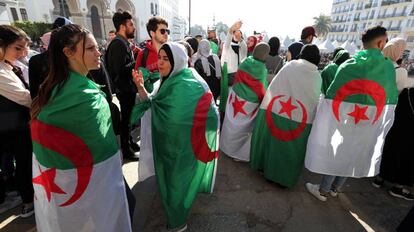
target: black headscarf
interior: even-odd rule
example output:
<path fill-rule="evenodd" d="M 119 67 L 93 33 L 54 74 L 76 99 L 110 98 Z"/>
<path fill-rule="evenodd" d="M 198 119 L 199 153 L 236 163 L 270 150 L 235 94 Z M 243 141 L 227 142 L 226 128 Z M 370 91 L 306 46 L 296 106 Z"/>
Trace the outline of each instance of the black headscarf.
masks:
<path fill-rule="evenodd" d="M 300 53 L 300 59 L 303 59 L 308 61 L 318 66 L 319 63 L 321 58 L 320 53 L 320 52 L 317 46 L 313 44 L 308 44 L 304 46 L 303 47 Z"/>
<path fill-rule="evenodd" d="M 299 57 L 301 50 L 304 45 L 303 43 L 299 42 L 295 42 L 289 45 L 288 50 L 291 54 L 292 60 L 296 60 L 300 58 Z"/>
<path fill-rule="evenodd" d="M 159 85 L 162 85 L 165 80 L 168 79 L 168 78 L 174 69 L 174 61 L 173 54 L 170 47 L 169 48 L 168 44 L 163 44 L 160 49 L 160 50 L 164 50 L 165 51 L 171 65 L 171 67 L 170 71 L 166 77 L 162 77 L 161 84 Z"/>
<path fill-rule="evenodd" d="M 268 42 L 269 46 L 270 46 L 270 50 L 269 55 L 272 56 L 277 56 L 279 54 L 280 44 L 280 40 L 276 37 L 271 37 Z"/>

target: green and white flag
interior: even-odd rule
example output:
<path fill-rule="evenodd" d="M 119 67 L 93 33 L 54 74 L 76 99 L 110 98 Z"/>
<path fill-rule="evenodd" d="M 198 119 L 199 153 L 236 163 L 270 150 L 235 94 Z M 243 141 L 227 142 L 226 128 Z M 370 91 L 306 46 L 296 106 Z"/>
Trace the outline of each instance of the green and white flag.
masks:
<path fill-rule="evenodd" d="M 222 128 L 220 139 L 220 148 L 224 153 L 233 158 L 248 162 L 250 159 L 250 146 L 251 134 L 254 127 L 254 122 L 258 108 L 265 94 L 267 86 L 267 70 L 265 65 L 262 61 L 255 60 L 251 55 L 241 63 L 235 76 L 233 87 L 230 89 L 225 112 L 226 112 Z"/>
<path fill-rule="evenodd" d="M 386 136 L 393 123 L 398 94 L 394 67 L 391 61 L 383 56 L 379 49 L 369 49 L 361 51 L 352 58 L 348 60 L 339 67 L 334 80 L 328 89 L 325 98 L 319 103 L 316 118 L 309 138 L 306 157 L 305 165 L 310 171 L 322 174 L 349 177 L 367 177 L 377 175 L 379 171 L 383 144 Z"/>
<path fill-rule="evenodd" d="M 32 120 L 31 127 L 34 154 L 33 161 L 33 184 L 35 192 L 35 210 L 37 230 L 53 232 L 66 231 L 131 231 L 130 220 L 121 166 L 121 159 L 112 125 L 110 110 L 104 94 L 94 82 L 72 71 L 69 78 L 61 89 L 55 88 L 47 105 L 43 107 L 37 118 Z"/>
<path fill-rule="evenodd" d="M 168 78 L 162 82 L 157 94 L 148 100 L 137 104 L 133 109 L 131 117 L 131 124 L 141 117 L 147 109 L 151 109 L 152 142 L 155 170 L 161 198 L 166 213 L 168 228 L 177 228 L 185 223 L 190 208 L 198 192 L 205 192 L 209 193 L 213 192 L 217 164 L 219 120 L 218 110 L 214 102 L 213 96 L 209 89 L 207 84 L 194 69 L 185 68 L 187 55 L 183 48 L 175 43 L 168 43 L 171 48 L 174 59 L 174 69 Z"/>
<path fill-rule="evenodd" d="M 308 136 L 309 135 L 319 99 L 321 91 L 321 78 L 316 65 L 301 59 L 291 61 L 283 67 L 272 81 L 260 106 L 256 121 L 251 143 L 250 158 L 251 167 L 256 170 L 263 171 L 265 178 L 287 187 L 291 187 L 295 185 L 302 170 Z"/>

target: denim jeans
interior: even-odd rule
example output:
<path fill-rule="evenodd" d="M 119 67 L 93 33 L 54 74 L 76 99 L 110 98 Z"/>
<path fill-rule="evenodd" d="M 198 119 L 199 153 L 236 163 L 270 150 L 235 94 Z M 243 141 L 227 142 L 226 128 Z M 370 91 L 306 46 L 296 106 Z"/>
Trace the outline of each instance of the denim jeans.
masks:
<path fill-rule="evenodd" d="M 333 176 L 327 175 L 323 175 L 322 180 L 320 186 L 320 190 L 325 191 L 323 192 L 327 193 L 332 189 L 339 191 L 345 182 L 347 178 L 348 177 Z"/>

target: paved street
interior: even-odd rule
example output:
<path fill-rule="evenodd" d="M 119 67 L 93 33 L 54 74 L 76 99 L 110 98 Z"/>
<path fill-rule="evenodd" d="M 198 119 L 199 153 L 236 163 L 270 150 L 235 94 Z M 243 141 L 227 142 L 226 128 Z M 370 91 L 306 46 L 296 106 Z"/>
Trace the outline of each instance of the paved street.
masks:
<path fill-rule="evenodd" d="M 304 183 L 308 181 L 318 182 L 319 177 L 304 170 L 302 178 L 293 189 L 283 189 L 265 180 L 258 174 L 250 169 L 248 164 L 235 162 L 221 154 L 219 162 L 215 191 L 212 195 L 200 194 L 194 203 L 188 221 L 189 231 L 205 232 L 209 231 L 242 232 L 258 231 L 263 232 L 288 231 L 333 231 L 337 232 L 362 231 L 393 231 L 411 207 L 412 203 L 389 196 L 385 189 L 377 189 L 371 186 L 370 179 L 352 179 L 347 182 L 343 193 L 337 198 L 331 198 L 326 202 L 321 202 L 305 191 Z M 143 182 L 137 182 L 137 162 L 125 163 L 123 168 L 125 176 L 137 199 L 137 206 L 135 212 L 133 227 L 134 231 L 152 232 L 165 230 L 165 220 L 162 207 L 156 185 L 155 178 L 150 178 Z M 0 231 L 35 231 L 34 217 L 27 219 L 22 219 L 16 216 L 19 212 L 18 207 L 16 209 L 0 216 Z"/>

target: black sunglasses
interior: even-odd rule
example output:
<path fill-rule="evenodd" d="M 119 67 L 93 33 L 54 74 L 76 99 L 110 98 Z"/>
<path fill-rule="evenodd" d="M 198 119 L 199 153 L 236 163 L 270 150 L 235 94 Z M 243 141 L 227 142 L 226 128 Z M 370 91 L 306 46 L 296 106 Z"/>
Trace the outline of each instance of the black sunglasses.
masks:
<path fill-rule="evenodd" d="M 160 29 L 160 32 L 163 36 L 167 31 L 168 36 L 170 34 L 170 30 L 168 29 Z"/>

